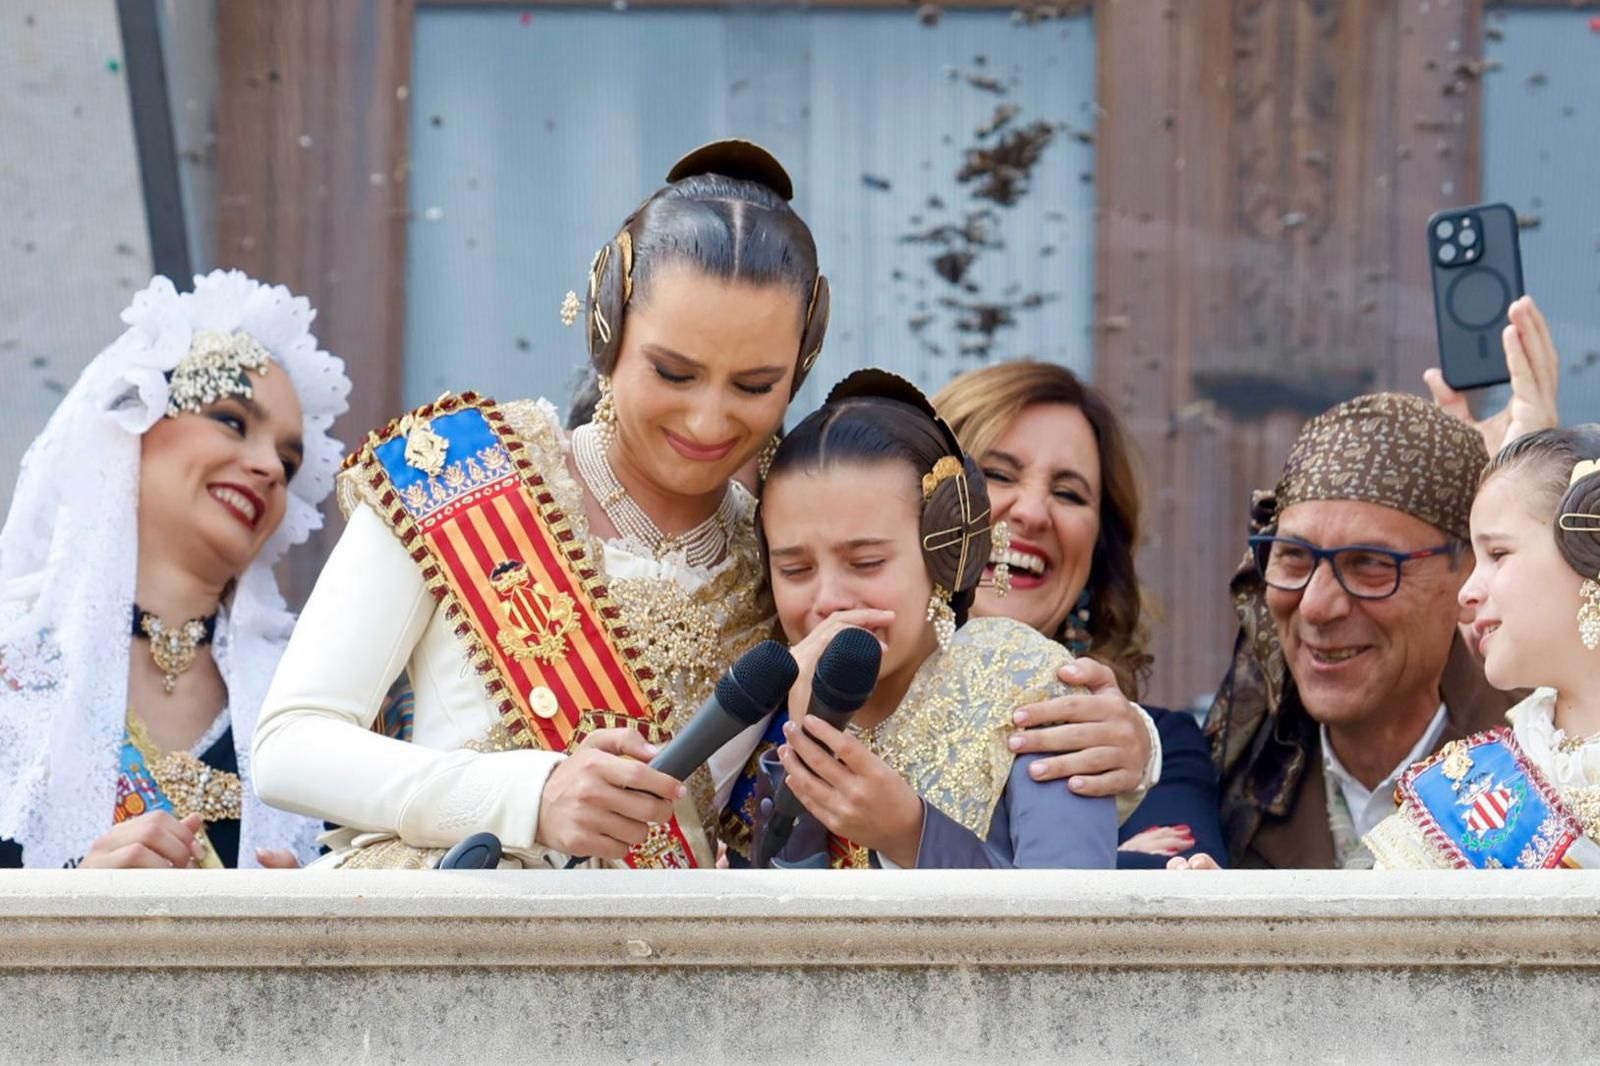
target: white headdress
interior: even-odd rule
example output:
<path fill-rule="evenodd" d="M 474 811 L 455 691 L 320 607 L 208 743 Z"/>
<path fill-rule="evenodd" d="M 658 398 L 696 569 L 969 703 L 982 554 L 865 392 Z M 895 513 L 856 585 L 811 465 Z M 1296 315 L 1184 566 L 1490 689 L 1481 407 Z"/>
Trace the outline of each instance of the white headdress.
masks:
<path fill-rule="evenodd" d="M 320 506 L 332 487 L 342 449 L 328 429 L 346 407 L 350 385 L 342 361 L 319 349 L 309 328 L 315 313 L 307 300 L 230 271 L 196 277 L 194 292 L 180 295 L 166 278 L 156 277 L 121 315 L 129 329 L 90 363 L 27 452 L 0 539 L 0 836 L 21 842 L 27 866 L 57 867 L 81 855 L 111 824 L 126 707 L 131 614 L 136 575 L 138 482 L 142 435 L 168 412 L 171 375 L 203 331 L 252 337 L 289 376 L 303 409 L 304 462 L 289 484 L 284 518 L 220 610 L 213 651 L 228 691 L 234 745 L 244 788 L 239 865 L 255 865 L 256 847 L 292 848 L 305 860 L 314 856 L 318 822 L 266 807 L 251 788 L 248 761 L 257 714 L 294 621 L 277 587 L 272 568 L 286 550 L 322 525 Z"/>

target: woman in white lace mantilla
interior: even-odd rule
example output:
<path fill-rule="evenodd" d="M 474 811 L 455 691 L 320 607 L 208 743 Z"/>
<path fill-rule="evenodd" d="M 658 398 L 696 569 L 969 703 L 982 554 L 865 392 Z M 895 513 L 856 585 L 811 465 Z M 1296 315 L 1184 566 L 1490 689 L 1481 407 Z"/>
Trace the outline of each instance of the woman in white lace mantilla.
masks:
<path fill-rule="evenodd" d="M 341 449 L 327 431 L 345 407 L 349 386 L 341 361 L 318 349 L 306 299 L 221 271 L 196 279 L 194 292 L 180 295 L 166 278 L 155 278 L 122 315 L 129 329 L 90 363 L 27 453 L 0 541 L 0 862 L 33 866 L 293 866 L 316 855 L 317 822 L 267 807 L 248 786 L 255 717 L 293 623 L 273 576 L 273 564 L 321 524 L 320 504 L 331 488 Z"/>
<path fill-rule="evenodd" d="M 1485 471 L 1470 517 L 1476 567 L 1460 594 L 1461 605 L 1472 612 L 1472 640 L 1484 660 L 1486 678 L 1500 689 L 1534 688 L 1535 692 L 1507 713 L 1512 726 L 1458 741 L 1406 773 L 1398 788 L 1399 809 L 1363 839 L 1381 868 L 1592 868 L 1600 865 L 1600 571 L 1600 423 L 1529 433 L 1503 448 Z"/>
<path fill-rule="evenodd" d="M 686 156 L 595 257 L 584 304 L 569 294 L 564 317 L 585 316 L 589 354 L 604 391 L 594 421 L 566 437 L 549 403 L 446 397 L 380 430 L 350 462 L 338 493 L 351 521 L 319 580 L 269 696 L 255 747 L 259 786 L 269 801 L 346 827 L 328 838 L 342 867 L 432 865 L 449 846 L 478 831 L 499 836 L 510 864 L 561 865 L 569 855 L 647 866 L 708 865 L 720 804 L 756 739 L 730 745 L 683 786 L 640 763 L 696 709 L 723 670 L 772 629 L 752 525 L 754 500 L 734 475 L 769 449 L 789 401 L 821 349 L 829 299 L 810 232 L 789 205 L 791 179 L 767 152 L 746 142 L 719 142 Z M 403 670 L 411 694 L 401 718 L 374 732 L 386 694 Z"/>

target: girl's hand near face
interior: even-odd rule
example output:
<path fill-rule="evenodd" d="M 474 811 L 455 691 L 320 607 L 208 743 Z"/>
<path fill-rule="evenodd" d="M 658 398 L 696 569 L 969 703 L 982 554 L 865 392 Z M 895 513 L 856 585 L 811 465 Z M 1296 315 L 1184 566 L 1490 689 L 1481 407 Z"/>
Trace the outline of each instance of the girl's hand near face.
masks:
<path fill-rule="evenodd" d="M 799 724 L 792 722 L 784 727 L 788 742 L 778 750 L 787 783 L 806 808 L 832 833 L 880 853 L 902 868 L 916 866 L 923 824 L 923 800 L 904 779 L 857 739 L 819 719 L 808 718 Z"/>
<path fill-rule="evenodd" d="M 805 715 L 809 702 L 813 675 L 818 661 L 830 642 L 843 630 L 850 627 L 866 628 L 877 634 L 885 631 L 895 618 L 893 611 L 864 608 L 855 608 L 835 612 L 828 616 L 790 649 L 799 669 L 797 679 L 790 689 L 788 705 L 790 722 L 798 723 Z"/>

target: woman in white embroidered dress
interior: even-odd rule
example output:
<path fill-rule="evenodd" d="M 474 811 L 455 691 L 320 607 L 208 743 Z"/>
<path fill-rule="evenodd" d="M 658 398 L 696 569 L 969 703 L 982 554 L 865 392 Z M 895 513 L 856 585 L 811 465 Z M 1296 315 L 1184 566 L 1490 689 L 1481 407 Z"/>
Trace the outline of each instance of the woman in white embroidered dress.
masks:
<path fill-rule="evenodd" d="M 221 271 L 195 279 L 195 291 L 180 296 L 166 278 L 155 278 L 122 315 L 129 329 L 90 363 L 28 451 L 0 540 L 0 865 L 130 867 L 296 865 L 315 856 L 318 822 L 269 808 L 249 791 L 249 749 L 261 701 L 293 622 L 272 576 L 274 563 L 321 524 L 319 505 L 332 485 L 341 449 L 327 431 L 345 407 L 349 386 L 341 361 L 318 349 L 306 299 Z"/>
<path fill-rule="evenodd" d="M 530 460 L 602 567 L 610 592 L 642 644 L 643 659 L 666 689 L 676 716 L 691 712 L 735 655 L 768 635 L 771 621 L 751 524 L 754 501 L 732 475 L 767 446 L 823 340 L 829 300 L 810 232 L 789 205 L 790 180 L 770 154 L 745 142 L 721 142 L 686 157 L 595 258 L 586 316 L 590 357 L 605 390 L 594 423 L 566 438 L 549 403 L 515 402 L 500 407 Z M 430 865 L 441 850 L 480 830 L 499 836 L 510 860 L 536 866 L 572 854 L 619 861 L 682 799 L 679 783 L 640 764 L 652 751 L 641 734 L 627 729 L 599 729 L 568 755 L 515 746 L 482 679 L 466 666 L 468 652 L 376 502 L 347 474 L 339 494 L 352 516 L 311 597 L 267 701 L 256 749 L 259 788 L 270 802 L 348 827 L 330 840 L 340 865 Z M 370 731 L 384 696 L 403 668 L 414 695 L 408 744 Z M 735 750 L 690 780 L 701 821 L 711 827 L 719 806 L 716 794 L 744 764 Z"/>
<path fill-rule="evenodd" d="M 1503 690 L 1532 688 L 1534 693 L 1508 712 L 1515 741 L 1583 828 L 1591 857 L 1600 843 L 1600 423 L 1528 433 L 1500 451 L 1486 470 L 1470 516 L 1476 568 L 1458 596 L 1462 606 L 1473 613 L 1472 637 L 1490 683 Z M 1410 800 L 1364 838 L 1381 868 L 1429 868 L 1455 865 L 1426 837 L 1418 808 Z"/>

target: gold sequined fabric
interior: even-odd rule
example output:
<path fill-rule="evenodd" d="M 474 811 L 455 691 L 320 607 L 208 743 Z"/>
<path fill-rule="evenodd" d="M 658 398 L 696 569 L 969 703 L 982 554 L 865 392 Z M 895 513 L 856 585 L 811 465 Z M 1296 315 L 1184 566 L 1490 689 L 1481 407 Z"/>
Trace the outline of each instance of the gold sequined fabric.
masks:
<path fill-rule="evenodd" d="M 1479 476 L 1489 457 L 1478 431 L 1428 401 L 1407 394 L 1382 393 L 1358 397 L 1335 407 L 1308 422 L 1293 447 L 1276 492 L 1279 513 L 1297 503 L 1316 500 L 1357 500 L 1386 506 L 1418 518 L 1460 540 L 1470 539 L 1469 516 Z"/>
<path fill-rule="evenodd" d="M 1015 727 L 1011 717 L 1019 706 L 1072 692 L 1057 677 L 1059 669 L 1074 660 L 1070 652 L 1028 626 L 1008 618 L 974 618 L 957 631 L 948 651 L 935 653 L 921 666 L 898 709 L 886 721 L 858 733 L 863 742 L 899 773 L 926 801 L 981 838 L 986 835 L 1015 760 L 1007 742 Z"/>

